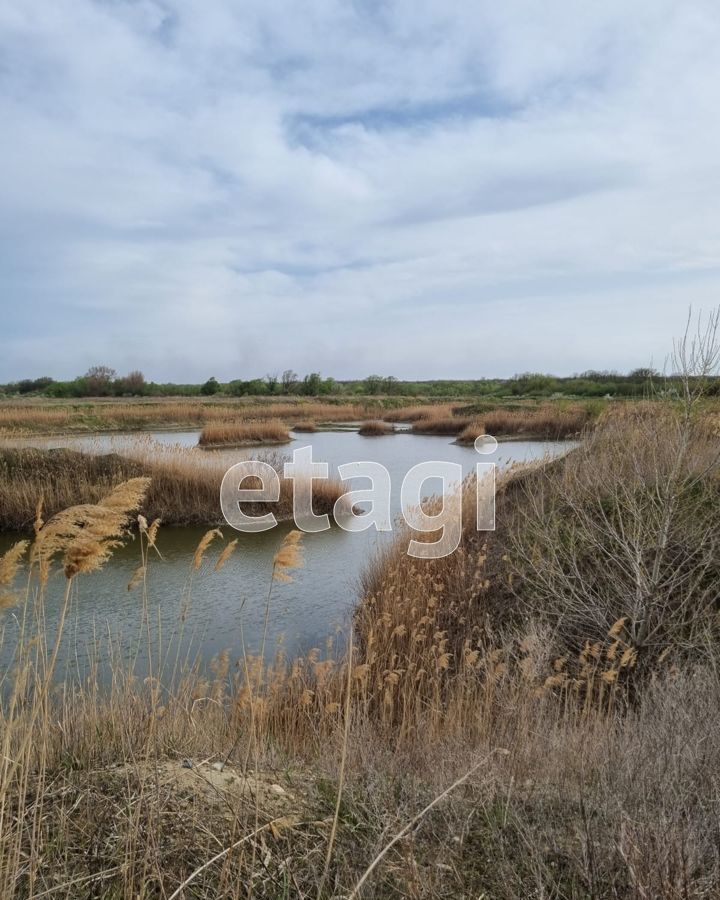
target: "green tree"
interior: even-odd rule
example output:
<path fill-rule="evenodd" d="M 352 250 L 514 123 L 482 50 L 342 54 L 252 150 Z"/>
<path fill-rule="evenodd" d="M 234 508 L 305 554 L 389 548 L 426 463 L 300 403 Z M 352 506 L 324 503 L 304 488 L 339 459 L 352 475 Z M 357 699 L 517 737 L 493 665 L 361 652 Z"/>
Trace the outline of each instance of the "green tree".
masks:
<path fill-rule="evenodd" d="M 220 390 L 220 385 L 215 377 L 210 377 L 201 387 L 200 391 L 203 396 L 211 396 L 217 394 Z"/>

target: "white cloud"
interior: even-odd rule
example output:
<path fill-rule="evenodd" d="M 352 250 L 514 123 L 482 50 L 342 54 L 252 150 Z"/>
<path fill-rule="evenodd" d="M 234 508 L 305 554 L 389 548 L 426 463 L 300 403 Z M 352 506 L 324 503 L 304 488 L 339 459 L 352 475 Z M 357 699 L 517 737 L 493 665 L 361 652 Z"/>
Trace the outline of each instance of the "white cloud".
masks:
<path fill-rule="evenodd" d="M 715 119 L 720 92 L 720 12 L 712 0 L 587 4 L 556 0 L 542 5 L 444 2 L 438 0 L 292 3 L 173 0 L 8 0 L 0 10 L 0 109 L 6 138 L 0 145 L 0 287 L 3 304 L 0 380 L 43 373 L 69 377 L 100 360 L 123 370 L 138 366 L 156 379 L 240 378 L 288 366 L 347 377 L 377 371 L 412 376 L 481 376 L 532 368 L 564 372 L 591 367 L 631 367 L 663 356 L 689 305 L 715 305 L 720 277 L 720 126 Z"/>

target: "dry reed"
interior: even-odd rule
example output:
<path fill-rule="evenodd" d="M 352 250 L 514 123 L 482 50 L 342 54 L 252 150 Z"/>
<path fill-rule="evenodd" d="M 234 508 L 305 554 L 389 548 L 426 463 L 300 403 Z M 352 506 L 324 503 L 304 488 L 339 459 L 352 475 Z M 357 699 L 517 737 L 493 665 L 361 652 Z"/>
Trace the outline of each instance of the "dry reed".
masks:
<path fill-rule="evenodd" d="M 201 432 L 198 442 L 199 446 L 208 448 L 226 446 L 250 446 L 255 445 L 288 443 L 291 439 L 287 427 L 278 421 L 271 420 L 267 421 L 245 422 L 234 423 L 229 422 L 206 425 Z"/>
<path fill-rule="evenodd" d="M 394 433 L 394 428 L 385 422 L 378 420 L 369 420 L 361 424 L 358 433 L 362 436 L 384 436 Z"/>
<path fill-rule="evenodd" d="M 141 510 L 148 521 L 160 519 L 166 524 L 218 525 L 224 522 L 219 501 L 220 486 L 225 471 L 237 459 L 225 457 L 221 451 L 211 454 L 200 449 L 158 444 L 148 438 L 138 437 L 131 446 L 124 447 L 122 456 L 112 453 L 80 453 L 72 450 L 0 449 L 0 530 L 31 530 L 37 511 L 37 498 L 43 494 L 46 514 L 51 515 L 70 506 L 95 502 L 110 489 L 129 478 L 148 476 L 151 482 Z M 247 514 L 260 515 L 272 510 L 280 521 L 292 519 L 292 484 L 282 476 L 283 458 L 267 459 L 279 470 L 281 489 L 278 504 L 251 503 L 247 505 Z M 313 481 L 313 502 L 316 513 L 332 513 L 334 503 L 347 490 L 340 481 L 329 479 Z"/>

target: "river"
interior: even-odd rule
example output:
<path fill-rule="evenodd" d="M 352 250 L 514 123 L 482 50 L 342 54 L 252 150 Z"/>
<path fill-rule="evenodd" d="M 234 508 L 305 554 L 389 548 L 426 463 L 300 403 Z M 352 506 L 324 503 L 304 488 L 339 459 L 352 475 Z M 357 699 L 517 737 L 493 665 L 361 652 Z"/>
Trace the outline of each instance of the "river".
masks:
<path fill-rule="evenodd" d="M 257 652 L 260 645 L 273 556 L 290 526 L 283 525 L 262 534 L 241 534 L 224 527 L 226 539 L 238 537 L 238 547 L 221 572 L 212 571 L 221 543 L 212 544 L 201 570 L 190 572 L 193 553 L 206 528 L 166 527 L 160 530 L 157 545 L 162 557 L 150 554 L 147 578 L 147 611 L 151 626 L 151 646 L 181 646 L 181 654 L 195 654 L 205 664 L 224 649 L 238 656 L 243 638 L 248 652 Z M 335 526 L 328 531 L 303 536 L 304 564 L 289 584 L 273 583 L 267 648 L 281 647 L 291 656 L 342 638 L 358 595 L 359 579 L 364 566 L 393 534 L 370 531 L 351 534 Z M 570 442 L 518 441 L 500 443 L 494 453 L 482 457 L 471 447 L 456 445 L 450 437 L 414 435 L 404 431 L 387 437 L 366 438 L 352 431 L 326 431 L 299 435 L 281 451 L 289 456 L 295 448 L 312 446 L 314 460 L 328 463 L 332 473 L 343 463 L 367 460 L 384 464 L 392 477 L 392 515 L 400 513 L 399 488 L 406 471 L 417 463 L 435 460 L 459 463 L 465 475 L 474 470 L 476 462 L 495 462 L 499 467 L 556 455 L 573 446 Z M 126 588 L 140 561 L 139 541 L 135 540 L 115 552 L 102 571 L 78 578 L 60 658 L 64 664 L 84 669 L 97 644 L 111 641 L 119 655 L 128 658 L 136 654 L 144 607 L 141 587 L 130 593 Z M 89 437 L 56 437 L 31 440 L 34 446 L 121 453 L 137 435 L 106 435 Z M 10 664 L 22 607 L 14 607 L 0 614 L 4 637 L 0 655 L 0 665 Z M 56 625 L 64 579 L 60 571 L 51 578 L 44 610 L 50 633 Z M 155 433 L 151 438 L 161 444 L 196 445 L 198 431 Z M 229 465 L 257 452 L 245 449 L 220 452 Z M 19 536 L 0 533 L 0 553 Z M 107 656 L 107 642 L 99 655 Z"/>

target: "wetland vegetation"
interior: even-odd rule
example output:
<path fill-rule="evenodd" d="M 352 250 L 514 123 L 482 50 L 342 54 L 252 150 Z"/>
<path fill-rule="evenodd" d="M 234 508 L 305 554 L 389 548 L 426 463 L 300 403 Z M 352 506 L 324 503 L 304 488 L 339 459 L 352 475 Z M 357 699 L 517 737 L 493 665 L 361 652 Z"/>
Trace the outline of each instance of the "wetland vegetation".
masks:
<path fill-rule="evenodd" d="M 386 541 L 363 560 L 363 573 L 342 640 L 296 654 L 275 643 L 274 625 L 307 556 L 318 569 L 346 566 L 341 542 L 313 554 L 314 536 L 283 530 L 266 558 L 257 629 L 249 641 L 248 605 L 238 589 L 233 615 L 220 626 L 225 645 L 208 661 L 167 635 L 151 595 L 163 572 L 163 533 L 171 521 L 212 524 L 191 551 L 177 609 L 181 630 L 200 587 L 231 570 L 244 545 L 216 526 L 219 481 L 229 457 L 138 438 L 120 454 L 21 446 L 23 437 L 81 424 L 73 408 L 6 409 L 0 499 L 3 528 L 24 528 L 0 554 L 3 630 L 11 655 L 0 680 L 0 895 L 31 897 L 447 897 L 702 898 L 720 890 L 718 624 L 720 620 L 719 415 L 707 388 L 718 352 L 703 345 L 680 350 L 687 373 L 680 394 L 637 403 L 529 402 L 521 407 L 480 409 L 459 402 L 398 405 L 370 421 L 367 409 L 294 401 L 230 409 L 211 400 L 167 412 L 210 433 L 286 434 L 295 422 L 363 421 L 382 433 L 394 422 L 411 423 L 413 431 L 371 446 L 404 453 L 418 440 L 449 450 L 484 433 L 579 437 L 578 446 L 558 457 L 508 466 L 499 474 L 496 532 L 477 532 L 469 503 L 458 551 L 437 561 L 408 557 L 406 532 Z M 64 652 L 76 611 L 113 565 L 114 554 L 137 554 L 127 589 L 136 606 L 137 633 L 131 653 L 95 631 L 83 667 Z M 152 407 L 98 402 L 102 423 L 152 422 L 176 400 Z M 330 507 L 343 488 L 330 479 L 318 503 Z M 311 440 L 349 440 L 352 435 L 318 432 Z"/>

